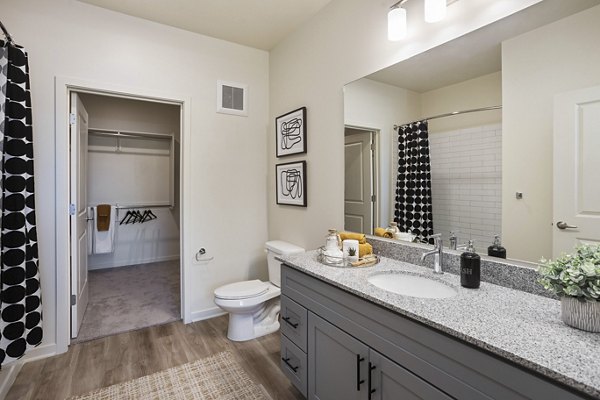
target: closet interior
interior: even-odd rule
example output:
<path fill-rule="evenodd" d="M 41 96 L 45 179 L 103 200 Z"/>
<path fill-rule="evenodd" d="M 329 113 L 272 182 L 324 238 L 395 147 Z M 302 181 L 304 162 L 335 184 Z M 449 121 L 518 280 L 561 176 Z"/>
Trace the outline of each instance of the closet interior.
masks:
<path fill-rule="evenodd" d="M 88 249 L 87 262 L 89 298 L 77 336 L 73 340 L 78 342 L 181 319 L 180 278 L 180 204 L 179 198 L 180 118 L 180 106 L 176 105 L 86 93 L 78 93 L 80 102 L 88 114 L 87 159 L 85 163 L 87 182 L 88 223 L 87 230 Z"/>

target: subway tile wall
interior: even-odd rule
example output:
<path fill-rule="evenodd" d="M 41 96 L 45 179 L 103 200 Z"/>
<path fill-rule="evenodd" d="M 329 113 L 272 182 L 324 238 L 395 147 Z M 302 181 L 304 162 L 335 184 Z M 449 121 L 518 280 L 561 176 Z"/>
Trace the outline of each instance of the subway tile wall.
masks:
<path fill-rule="evenodd" d="M 470 239 L 474 240 L 477 252 L 487 254 L 487 247 L 491 245 L 495 234 L 501 235 L 501 193 L 502 173 L 501 164 L 502 130 L 501 123 L 471 128 L 442 132 L 429 132 L 432 184 L 433 220 L 435 234 L 441 232 L 447 246 L 451 230 L 457 234 L 459 244 L 465 243 Z"/>

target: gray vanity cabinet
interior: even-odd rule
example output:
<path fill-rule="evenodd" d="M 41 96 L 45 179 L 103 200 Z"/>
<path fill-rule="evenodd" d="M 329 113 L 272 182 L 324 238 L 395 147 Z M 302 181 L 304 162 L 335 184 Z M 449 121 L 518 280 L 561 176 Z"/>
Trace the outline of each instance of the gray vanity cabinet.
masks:
<path fill-rule="evenodd" d="M 419 399 L 436 400 L 450 400 L 451 398 L 433 386 L 419 378 L 405 369 L 374 350 L 370 348 L 368 368 L 369 369 L 367 390 L 372 394 L 369 400 L 415 400 Z"/>
<path fill-rule="evenodd" d="M 362 343 L 309 311 L 308 320 L 308 369 L 309 373 L 308 384 L 308 398 L 316 400 L 333 400 L 337 399 L 354 400 L 367 400 L 367 381 L 368 347 Z"/>
<path fill-rule="evenodd" d="M 415 399 L 440 400 L 450 400 L 451 398 L 400 366 L 356 339 L 313 313 L 309 312 L 308 317 L 308 369 L 309 373 L 308 386 L 308 400 L 336 400 L 340 399 L 351 400 L 411 400 Z"/>
<path fill-rule="evenodd" d="M 366 400 L 445 399 L 478 400 L 484 399 L 539 400 L 555 399 L 566 400 L 583 399 L 587 397 L 484 351 L 370 302 L 284 264 L 282 268 L 281 285 L 282 318 L 288 318 L 282 325 L 281 369 L 309 400 Z"/>

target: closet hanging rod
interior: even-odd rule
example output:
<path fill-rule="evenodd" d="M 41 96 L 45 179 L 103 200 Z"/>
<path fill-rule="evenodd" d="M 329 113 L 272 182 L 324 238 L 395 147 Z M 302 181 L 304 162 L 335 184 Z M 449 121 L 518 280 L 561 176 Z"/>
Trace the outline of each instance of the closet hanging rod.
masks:
<path fill-rule="evenodd" d="M 144 132 L 140 132 L 119 130 L 97 129 L 93 128 L 89 128 L 88 133 L 93 135 L 100 136 L 106 136 L 122 138 L 133 139 L 145 139 L 168 140 L 172 140 L 173 136 L 168 134 L 164 134 Z"/>
<path fill-rule="evenodd" d="M 173 206 L 174 205 L 166 204 L 144 204 L 120 205 L 118 204 L 114 207 L 118 210 L 123 209 L 131 209 L 152 208 L 172 208 Z"/>
<path fill-rule="evenodd" d="M 476 112 L 487 111 L 502 109 L 502 105 L 496 105 L 498 106 L 493 106 L 471 109 L 458 111 L 442 114 L 420 119 L 417 121 L 427 121 L 435 119 L 453 116 L 463 114 Z M 394 125 L 394 130 L 396 130 L 401 126 L 406 125 L 404 124 L 400 125 Z M 410 121 L 413 122 L 418 122 L 416 121 Z"/>
<path fill-rule="evenodd" d="M 6 38 L 9 43 L 13 43 L 14 45 L 14 42 L 11 36 L 6 28 L 2 22 L 0 20 L 0 27 L 2 30 Z"/>

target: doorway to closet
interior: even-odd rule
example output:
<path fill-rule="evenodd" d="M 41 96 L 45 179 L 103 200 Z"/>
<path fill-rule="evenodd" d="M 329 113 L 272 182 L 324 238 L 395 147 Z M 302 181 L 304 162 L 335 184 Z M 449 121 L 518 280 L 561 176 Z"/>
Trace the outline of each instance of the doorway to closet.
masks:
<path fill-rule="evenodd" d="M 181 319 L 180 204 L 180 177 L 181 105 L 112 96 L 104 94 L 72 91 L 70 98 L 70 144 L 71 282 L 71 343 L 80 342 Z"/>

